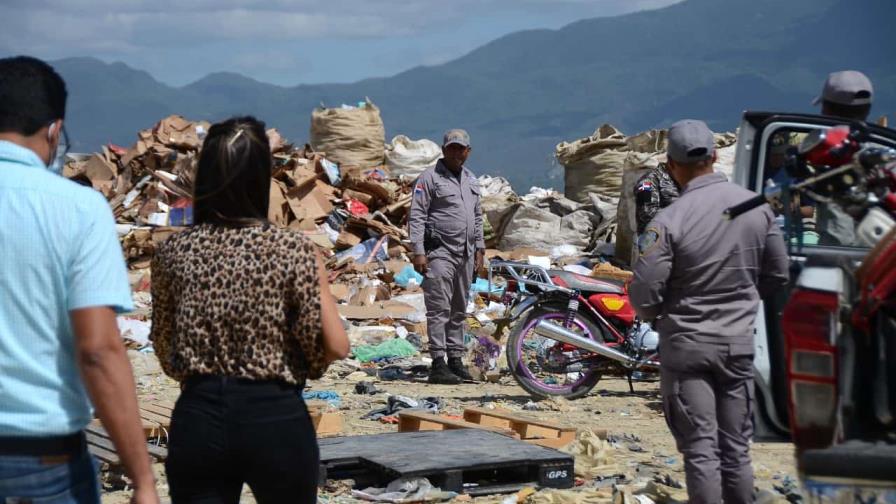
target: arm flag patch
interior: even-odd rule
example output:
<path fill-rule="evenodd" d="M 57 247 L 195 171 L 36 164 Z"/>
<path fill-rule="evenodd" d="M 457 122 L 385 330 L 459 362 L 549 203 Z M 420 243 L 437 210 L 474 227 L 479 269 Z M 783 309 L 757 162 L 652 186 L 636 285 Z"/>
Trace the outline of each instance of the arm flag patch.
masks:
<path fill-rule="evenodd" d="M 644 255 L 654 248 L 658 242 L 660 237 L 659 231 L 652 226 L 639 236 L 638 241 L 638 247 L 640 255 Z"/>

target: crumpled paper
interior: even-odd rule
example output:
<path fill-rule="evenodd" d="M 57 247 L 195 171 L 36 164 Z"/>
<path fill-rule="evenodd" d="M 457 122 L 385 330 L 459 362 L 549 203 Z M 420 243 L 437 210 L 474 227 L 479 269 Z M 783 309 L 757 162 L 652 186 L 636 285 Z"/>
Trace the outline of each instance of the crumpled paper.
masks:
<path fill-rule="evenodd" d="M 633 493 L 637 496 L 644 496 L 648 497 L 654 502 L 658 504 L 676 504 L 688 502 L 688 497 L 686 489 L 680 488 L 675 488 L 656 481 L 651 481 L 642 489 Z"/>
<path fill-rule="evenodd" d="M 458 495 L 454 492 L 447 492 L 435 487 L 425 478 L 401 478 L 392 482 L 385 488 L 376 488 L 372 487 L 361 490 L 353 490 L 351 496 L 369 501 L 395 503 L 430 502 L 437 502 L 450 499 Z"/>
<path fill-rule="evenodd" d="M 611 489 L 590 490 L 544 490 L 530 496 L 525 502 L 528 504 L 613 504 L 613 493 Z"/>
<path fill-rule="evenodd" d="M 620 467 L 615 461 L 615 449 L 606 441 L 602 439 L 593 431 L 589 429 L 580 432 L 575 442 L 561 449 L 575 458 L 575 475 L 587 479 L 593 479 L 599 476 L 604 475 L 621 473 Z"/>

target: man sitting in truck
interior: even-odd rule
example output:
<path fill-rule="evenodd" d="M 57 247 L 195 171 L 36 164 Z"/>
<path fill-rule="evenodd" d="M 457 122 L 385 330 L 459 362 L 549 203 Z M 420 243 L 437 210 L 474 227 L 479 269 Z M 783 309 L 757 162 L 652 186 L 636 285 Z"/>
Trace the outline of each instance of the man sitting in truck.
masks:
<path fill-rule="evenodd" d="M 873 94 L 873 86 L 867 76 L 860 72 L 852 70 L 831 73 L 826 80 L 821 95 L 814 100 L 813 105 L 821 104 L 821 115 L 843 118 L 856 121 L 865 121 L 870 113 Z M 830 203 L 818 206 L 817 221 L 820 236 L 819 243 L 823 245 L 844 246 L 853 246 L 857 244 L 853 219 L 837 204 Z"/>

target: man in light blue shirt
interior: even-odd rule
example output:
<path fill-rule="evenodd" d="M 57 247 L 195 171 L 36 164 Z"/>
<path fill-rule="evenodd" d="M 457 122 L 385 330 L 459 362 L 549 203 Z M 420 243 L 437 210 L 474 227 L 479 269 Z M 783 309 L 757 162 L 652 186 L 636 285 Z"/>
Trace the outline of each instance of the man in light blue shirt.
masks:
<path fill-rule="evenodd" d="M 65 149 L 62 145 L 66 92 L 64 80 L 47 64 L 31 57 L 0 58 L 0 502 L 41 501 L 53 495 L 53 502 L 99 503 L 99 492 L 95 464 L 87 452 L 83 429 L 92 418 L 90 398 L 112 439 L 135 486 L 134 502 L 158 502 L 137 405 L 132 372 L 115 322 L 116 313 L 133 309 L 121 248 L 117 240 L 111 211 L 102 194 L 62 178 L 56 169 Z"/>

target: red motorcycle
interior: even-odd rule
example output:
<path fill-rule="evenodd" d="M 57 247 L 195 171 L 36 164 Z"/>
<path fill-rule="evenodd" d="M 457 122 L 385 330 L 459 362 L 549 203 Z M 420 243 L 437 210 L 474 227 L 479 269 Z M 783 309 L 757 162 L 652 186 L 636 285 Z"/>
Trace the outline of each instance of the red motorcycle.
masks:
<path fill-rule="evenodd" d="M 655 371 L 659 366 L 657 354 L 658 336 L 649 325 L 638 320 L 628 298 L 627 285 L 621 281 L 595 278 L 562 270 L 547 270 L 539 266 L 516 262 L 492 261 L 489 265 L 489 283 L 504 283 L 504 304 L 508 306 L 509 315 L 504 321 L 512 325 L 506 348 L 508 366 L 520 386 L 536 397 L 561 396 L 572 399 L 584 396 L 598 383 L 602 374 L 611 367 L 619 368 L 630 377 L 644 377 L 644 372 Z"/>

